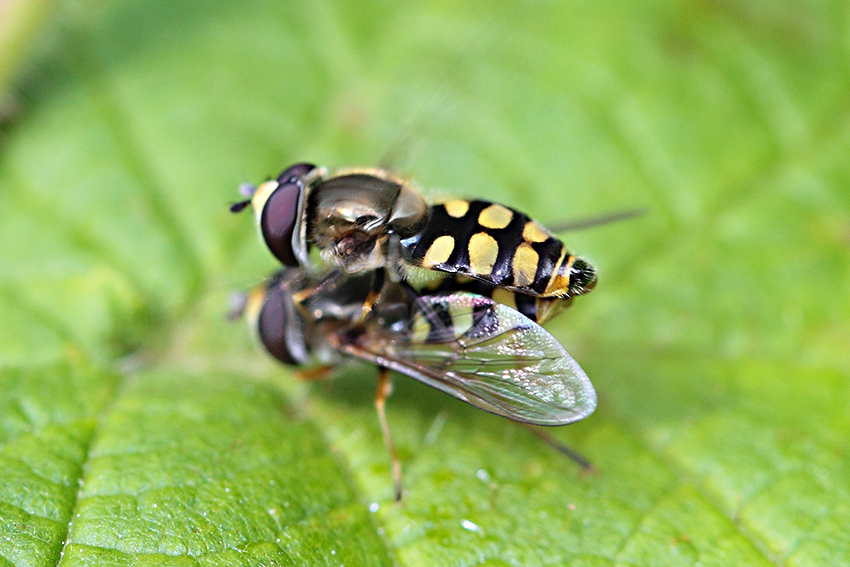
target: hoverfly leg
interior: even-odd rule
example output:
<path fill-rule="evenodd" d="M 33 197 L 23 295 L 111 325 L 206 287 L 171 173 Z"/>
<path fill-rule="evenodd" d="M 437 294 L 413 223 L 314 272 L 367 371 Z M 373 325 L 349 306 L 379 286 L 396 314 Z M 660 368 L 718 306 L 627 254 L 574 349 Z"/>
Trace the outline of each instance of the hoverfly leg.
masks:
<path fill-rule="evenodd" d="M 392 470 L 395 493 L 395 501 L 400 503 L 402 496 L 401 465 L 393 443 L 385 412 L 385 407 L 386 401 L 390 394 L 392 389 L 392 385 L 389 370 L 381 366 L 379 370 L 375 402 L 376 407 L 384 441 L 392 461 Z"/>
<path fill-rule="evenodd" d="M 297 292 L 292 293 L 292 298 L 293 302 L 299 309 L 303 309 L 303 305 L 304 301 L 310 297 L 315 292 L 315 288 L 308 288 Z"/>
<path fill-rule="evenodd" d="M 529 424 L 520 423 L 535 435 L 546 443 L 551 447 L 571 460 L 581 467 L 583 473 L 591 474 L 597 471 L 592 463 L 579 453 L 557 440 L 549 434 L 539 428 Z"/>
<path fill-rule="evenodd" d="M 303 381 L 312 381 L 321 380 L 329 377 L 329 375 L 333 373 L 335 366 L 329 365 L 325 365 L 304 370 L 299 370 L 294 373 L 296 378 L 297 379 Z"/>
<path fill-rule="evenodd" d="M 368 316 L 379 299 L 381 291 L 384 285 L 385 278 L 385 274 L 384 270 L 377 270 L 374 275 L 371 288 L 366 298 L 363 303 L 360 319 L 362 323 Z"/>
<path fill-rule="evenodd" d="M 326 287 L 336 283 L 342 275 L 340 271 L 334 271 L 317 285 L 311 287 L 307 287 L 301 290 L 292 293 L 292 301 L 301 314 L 307 319 L 312 319 L 315 315 L 305 306 L 305 302 L 322 291 Z"/>
<path fill-rule="evenodd" d="M 362 307 L 362 311 L 360 317 L 360 322 L 363 322 L 368 316 L 371 312 L 373 308 L 379 297 L 379 293 L 372 289 L 364 302 Z"/>

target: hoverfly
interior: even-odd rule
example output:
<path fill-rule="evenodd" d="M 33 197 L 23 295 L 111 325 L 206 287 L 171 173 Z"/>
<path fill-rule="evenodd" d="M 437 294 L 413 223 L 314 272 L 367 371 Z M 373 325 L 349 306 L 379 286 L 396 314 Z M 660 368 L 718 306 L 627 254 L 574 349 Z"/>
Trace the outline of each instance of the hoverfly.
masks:
<path fill-rule="evenodd" d="M 264 348 L 281 363 L 309 369 L 330 369 L 349 359 L 363 360 L 379 366 L 376 406 L 385 441 L 392 458 L 395 498 L 402 499 L 401 473 L 383 407 L 390 391 L 389 370 L 409 376 L 483 410 L 526 424 L 552 426 L 567 424 L 587 417 L 596 408 L 596 394 L 585 372 L 550 333 L 516 310 L 483 295 L 462 291 L 419 293 L 405 282 L 395 282 L 385 277 L 383 269 L 348 274 L 338 269 L 319 279 L 297 266 L 279 270 L 267 283 L 248 294 L 243 310 Z M 564 447 L 556 447 L 588 468 L 590 464 Z"/>
<path fill-rule="evenodd" d="M 256 187 L 245 186 L 244 191 L 249 198 L 233 205 L 230 210 L 237 213 L 251 205 L 264 241 L 274 256 L 286 266 L 300 266 L 312 274 L 325 273 L 335 267 L 351 274 L 385 269 L 392 280 L 427 281 L 436 286 L 448 278 L 450 288 L 461 278 L 475 280 L 488 287 L 511 292 L 495 299 L 517 307 L 534 303 L 535 318 L 539 322 L 549 319 L 571 302 L 574 297 L 589 292 L 596 285 L 596 272 L 588 262 L 572 254 L 555 235 L 523 213 L 490 201 L 457 199 L 429 205 L 411 184 L 382 169 L 345 170 L 329 176 L 326 169 L 300 162 L 289 167 L 276 178 Z M 517 300 L 523 295 L 540 301 Z"/>

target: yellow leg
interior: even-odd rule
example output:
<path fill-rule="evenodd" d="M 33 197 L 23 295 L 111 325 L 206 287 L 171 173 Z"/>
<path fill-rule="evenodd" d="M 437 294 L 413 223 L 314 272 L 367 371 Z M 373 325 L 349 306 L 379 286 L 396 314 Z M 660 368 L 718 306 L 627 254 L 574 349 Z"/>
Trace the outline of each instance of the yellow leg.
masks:
<path fill-rule="evenodd" d="M 392 385 L 388 368 L 380 367 L 379 372 L 375 403 L 384 440 L 392 461 L 392 469 L 395 494 L 395 501 L 401 501 L 402 495 L 401 466 L 392 439 L 385 412 L 385 407 L 386 401 L 392 391 Z"/>
<path fill-rule="evenodd" d="M 322 380 L 332 373 L 335 367 L 330 365 L 326 365 L 304 370 L 300 370 L 295 372 L 296 379 L 306 381 Z"/>
<path fill-rule="evenodd" d="M 336 282 L 341 277 L 339 272 L 333 272 L 324 280 L 315 286 L 303 289 L 292 294 L 292 300 L 296 307 L 303 316 L 308 319 L 312 319 L 315 315 L 308 311 L 304 303 L 307 300 L 313 295 L 320 292 L 326 287 Z"/>
<path fill-rule="evenodd" d="M 374 277 L 373 275 L 372 287 L 363 304 L 360 319 L 361 324 L 366 319 L 373 309 L 380 297 L 381 291 L 383 287 L 385 279 L 385 274 L 383 270 L 375 272 Z"/>
<path fill-rule="evenodd" d="M 369 292 L 369 293 L 363 304 L 360 318 L 360 322 L 363 322 L 371 312 L 373 308 L 379 297 L 379 292 L 373 290 Z"/>
<path fill-rule="evenodd" d="M 293 303 L 297 305 L 301 304 L 306 299 L 310 297 L 316 291 L 317 287 L 313 287 L 307 288 L 293 293 L 292 296 Z"/>

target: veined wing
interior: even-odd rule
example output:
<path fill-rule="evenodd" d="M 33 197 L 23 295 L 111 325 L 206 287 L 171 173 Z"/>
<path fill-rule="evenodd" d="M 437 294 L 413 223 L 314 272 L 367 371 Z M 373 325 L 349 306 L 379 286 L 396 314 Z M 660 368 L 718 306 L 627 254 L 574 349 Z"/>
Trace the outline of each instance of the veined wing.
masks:
<path fill-rule="evenodd" d="M 579 420 L 592 413 L 596 405 L 596 394 L 586 374 L 555 338 L 540 326 L 513 309 L 476 294 L 458 292 L 423 296 L 416 299 L 408 328 L 401 332 L 390 332 L 382 328 L 371 328 L 341 349 L 351 355 L 368 360 L 414 378 L 480 408 L 518 421 L 540 425 L 562 425 Z"/>

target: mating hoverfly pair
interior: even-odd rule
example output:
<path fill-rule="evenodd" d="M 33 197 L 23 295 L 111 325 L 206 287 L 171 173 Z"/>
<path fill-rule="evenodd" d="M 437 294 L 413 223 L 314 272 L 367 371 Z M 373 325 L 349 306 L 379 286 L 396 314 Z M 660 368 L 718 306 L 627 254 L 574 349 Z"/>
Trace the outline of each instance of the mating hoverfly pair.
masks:
<path fill-rule="evenodd" d="M 385 440 L 392 457 L 396 499 L 402 498 L 400 470 L 383 408 L 390 389 L 389 370 L 395 370 L 482 409 L 526 424 L 552 426 L 575 422 L 594 412 L 597 395 L 585 373 L 554 337 L 540 326 L 596 284 L 596 273 L 587 262 L 569 253 L 561 240 L 524 214 L 493 202 L 456 200 L 429 205 L 410 184 L 380 169 L 342 171 L 335 174 L 309 164 L 295 164 L 276 179 L 242 189 L 248 198 L 230 207 L 234 213 L 252 206 L 265 245 L 285 267 L 247 297 L 245 311 L 264 348 L 282 363 L 312 369 L 330 369 L 349 358 L 366 360 L 380 367 L 376 405 Z M 560 448 L 585 467 L 587 461 Z"/>

